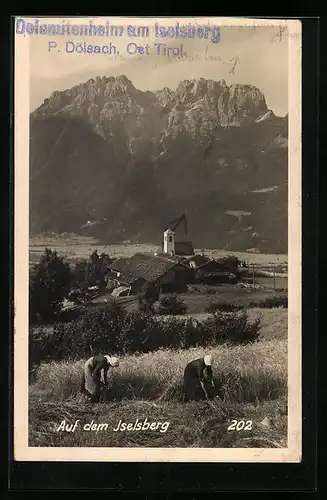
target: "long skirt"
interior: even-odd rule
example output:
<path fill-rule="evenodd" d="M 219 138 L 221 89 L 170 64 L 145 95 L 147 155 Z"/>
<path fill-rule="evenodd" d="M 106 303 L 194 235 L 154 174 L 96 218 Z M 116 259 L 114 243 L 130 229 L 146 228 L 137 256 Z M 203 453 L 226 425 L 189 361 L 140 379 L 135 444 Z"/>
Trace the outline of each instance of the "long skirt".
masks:
<path fill-rule="evenodd" d="M 205 394 L 198 379 L 196 378 L 192 378 L 184 377 L 184 401 L 198 401 L 207 399 Z M 211 385 L 205 379 L 204 386 L 206 390 L 209 399 L 213 399 L 215 392 Z"/>
<path fill-rule="evenodd" d="M 197 401 L 201 400 L 206 399 L 205 394 L 198 379 L 185 377 L 184 380 L 184 400 L 187 401 Z"/>
<path fill-rule="evenodd" d="M 87 395 L 91 401 L 98 401 L 100 396 L 101 390 L 101 384 L 100 380 L 94 380 L 92 372 L 92 360 L 88 360 L 85 364 L 84 369 L 82 380 L 82 386 L 81 388 L 83 393 Z"/>

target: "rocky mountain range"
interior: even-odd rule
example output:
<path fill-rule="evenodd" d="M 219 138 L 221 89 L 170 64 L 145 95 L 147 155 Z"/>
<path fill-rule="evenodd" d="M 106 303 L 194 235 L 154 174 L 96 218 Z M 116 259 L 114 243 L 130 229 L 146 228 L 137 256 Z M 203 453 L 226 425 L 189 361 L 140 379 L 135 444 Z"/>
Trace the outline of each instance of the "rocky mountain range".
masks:
<path fill-rule="evenodd" d="M 68 232 L 89 231 L 104 243 L 124 241 L 159 243 L 165 224 L 183 213 L 187 213 L 189 232 L 186 239 L 192 239 L 195 247 L 222 248 L 233 250 L 245 250 L 254 247 L 269 253 L 283 253 L 287 251 L 287 207 L 288 117 L 277 117 L 267 106 L 265 97 L 259 89 L 250 85 L 227 85 L 225 81 L 216 81 L 203 79 L 182 81 L 175 91 L 165 88 L 156 92 L 138 90 L 127 77 L 98 77 L 61 92 L 55 91 L 30 117 L 30 234 L 45 232 Z M 102 224 L 91 224 L 88 229 L 80 229 L 87 221 L 103 221 Z"/>

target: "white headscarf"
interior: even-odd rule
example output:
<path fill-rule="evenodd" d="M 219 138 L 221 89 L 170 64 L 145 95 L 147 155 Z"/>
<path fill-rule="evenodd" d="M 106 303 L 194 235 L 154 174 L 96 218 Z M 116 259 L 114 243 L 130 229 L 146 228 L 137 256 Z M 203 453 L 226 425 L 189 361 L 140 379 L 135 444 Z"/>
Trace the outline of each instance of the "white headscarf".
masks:
<path fill-rule="evenodd" d="M 204 358 L 204 362 L 206 366 L 211 366 L 212 364 L 212 356 L 210 355 L 205 355 Z"/>
<path fill-rule="evenodd" d="M 118 358 L 114 357 L 110 357 L 109 355 L 105 355 L 105 357 L 110 365 L 114 367 L 115 367 L 119 366 L 119 362 Z"/>

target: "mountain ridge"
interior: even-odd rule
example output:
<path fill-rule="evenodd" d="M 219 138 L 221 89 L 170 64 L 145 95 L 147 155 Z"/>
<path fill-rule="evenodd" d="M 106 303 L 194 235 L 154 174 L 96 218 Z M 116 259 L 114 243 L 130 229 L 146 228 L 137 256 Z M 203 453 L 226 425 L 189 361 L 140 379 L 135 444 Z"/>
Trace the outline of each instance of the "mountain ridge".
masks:
<path fill-rule="evenodd" d="M 55 91 L 30 116 L 30 225 L 32 233 L 44 231 L 62 232 L 76 230 L 89 219 L 108 219 L 106 224 L 91 230 L 104 242 L 115 242 L 127 239 L 139 242 L 160 239 L 163 225 L 187 209 L 191 233 L 196 246 L 228 247 L 232 250 L 245 250 L 253 247 L 254 242 L 249 233 L 260 234 L 255 243 L 261 251 L 284 253 L 287 247 L 287 174 L 288 116 L 278 117 L 267 107 L 265 96 L 255 86 L 238 84 L 228 86 L 224 80 L 182 80 L 174 91 L 165 87 L 154 92 L 138 90 L 125 75 L 115 77 L 97 77 L 61 92 Z M 253 231 L 242 229 L 226 211 L 238 211 L 252 212 L 246 223 Z M 278 186 L 273 191 L 269 190 L 271 186 Z"/>

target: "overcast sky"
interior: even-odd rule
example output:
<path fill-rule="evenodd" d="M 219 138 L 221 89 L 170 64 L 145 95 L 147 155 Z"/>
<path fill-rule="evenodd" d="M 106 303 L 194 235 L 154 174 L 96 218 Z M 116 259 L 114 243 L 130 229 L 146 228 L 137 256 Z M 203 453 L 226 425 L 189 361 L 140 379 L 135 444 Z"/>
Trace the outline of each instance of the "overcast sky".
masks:
<path fill-rule="evenodd" d="M 188 57 L 182 61 L 155 54 L 154 43 L 167 42 L 167 40 L 153 38 L 154 22 L 158 22 L 162 25 L 175 27 L 178 20 L 182 24 L 195 23 L 193 19 L 142 19 L 94 18 L 92 23 L 100 25 L 109 21 L 111 25 L 122 25 L 131 24 L 151 27 L 151 34 L 150 38 L 139 38 L 94 36 L 84 37 L 68 36 L 28 35 L 30 42 L 30 105 L 32 111 L 41 104 L 54 90 L 64 90 L 87 80 L 92 77 L 126 75 L 136 87 L 142 90 L 157 90 L 166 86 L 174 90 L 182 80 L 203 78 L 217 80 L 225 79 L 228 86 L 235 83 L 256 85 L 266 97 L 267 106 L 278 116 L 284 116 L 288 111 L 288 41 L 286 36 L 280 36 L 280 28 L 276 26 L 256 27 L 255 31 L 250 27 L 239 26 L 227 27 L 220 24 L 220 43 L 213 43 L 210 38 L 206 40 L 198 37 L 194 39 L 169 39 L 169 47 L 179 47 L 182 42 Z M 93 45 L 113 43 L 120 52 L 120 56 L 116 58 L 103 54 L 66 54 L 65 47 L 67 41 L 86 42 Z M 127 54 L 126 50 L 127 44 L 133 42 L 141 45 L 150 44 L 150 55 L 136 56 Z M 87 24 L 89 20 L 80 18 L 70 19 L 65 18 L 63 23 L 79 24 Z M 61 19 L 40 19 L 40 23 L 52 23 L 63 24 Z M 208 19 L 197 19 L 196 23 L 204 26 L 208 26 Z M 57 45 L 56 49 L 49 51 L 49 41 L 55 41 Z M 209 26 L 217 26 L 217 19 L 209 19 Z M 208 56 L 216 59 L 207 61 Z M 34 23 L 34 18 L 29 21 Z"/>

